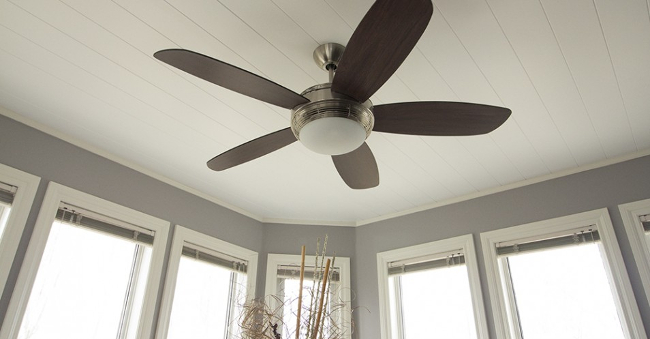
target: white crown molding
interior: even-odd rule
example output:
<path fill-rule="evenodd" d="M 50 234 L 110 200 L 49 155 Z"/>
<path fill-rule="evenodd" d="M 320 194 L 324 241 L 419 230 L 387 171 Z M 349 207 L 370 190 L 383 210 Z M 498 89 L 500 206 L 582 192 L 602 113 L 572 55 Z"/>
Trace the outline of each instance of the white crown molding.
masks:
<path fill-rule="evenodd" d="M 294 225 L 317 226 L 322 226 L 345 227 L 354 227 L 359 226 L 357 221 L 334 221 L 312 220 L 286 219 L 278 218 L 263 218 L 261 222 L 268 224 L 287 224 Z"/>

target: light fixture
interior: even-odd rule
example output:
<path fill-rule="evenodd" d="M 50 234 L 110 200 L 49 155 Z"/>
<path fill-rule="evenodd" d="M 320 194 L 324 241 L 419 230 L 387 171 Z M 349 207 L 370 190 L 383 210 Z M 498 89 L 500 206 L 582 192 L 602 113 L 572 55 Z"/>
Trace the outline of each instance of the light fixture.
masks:
<path fill-rule="evenodd" d="M 372 113 L 372 104 L 369 100 L 363 103 L 359 103 L 348 97 L 332 92 L 330 88 L 331 84 L 328 83 L 314 86 L 304 91 L 302 95 L 311 101 L 292 109 L 291 127 L 294 134 L 308 149 L 318 153 L 330 155 L 338 155 L 348 153 L 361 146 L 370 133 L 374 124 L 374 117 Z"/>
<path fill-rule="evenodd" d="M 336 155 L 348 153 L 354 150 L 360 146 L 366 138 L 366 130 L 357 122 L 346 118 L 336 117 L 326 117 L 311 122 L 304 126 L 300 132 L 300 141 L 309 149 L 318 153 L 330 155 Z"/>

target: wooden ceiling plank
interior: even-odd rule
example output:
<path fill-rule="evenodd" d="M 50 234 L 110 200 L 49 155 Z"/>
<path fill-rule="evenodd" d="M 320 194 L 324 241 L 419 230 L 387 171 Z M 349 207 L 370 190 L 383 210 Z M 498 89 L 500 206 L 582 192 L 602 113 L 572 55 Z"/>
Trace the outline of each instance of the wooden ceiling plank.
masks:
<path fill-rule="evenodd" d="M 259 70 L 228 48 L 175 9 L 163 2 L 146 0 L 139 1 L 117 1 L 115 2 L 168 39 L 169 43 L 157 45 L 152 49 L 175 47 L 180 47 L 201 52 L 221 60 L 227 60 L 232 64 L 262 76 L 266 76 Z M 242 100 L 243 96 L 237 93 L 209 83 L 183 72 L 176 72 L 186 79 L 242 114 L 244 114 L 259 124 L 271 130 L 276 130 L 287 126 L 289 114 L 286 109 L 268 105 L 257 100 Z"/>
<path fill-rule="evenodd" d="M 650 22 L 647 4 L 642 1 L 632 1 L 616 2 L 597 0 L 595 2 L 599 17 L 614 69 L 636 145 L 638 150 L 650 148 L 650 134 L 647 130 L 647 126 L 650 126 L 650 119 L 648 99 L 648 89 L 650 89 L 650 41 Z"/>
<path fill-rule="evenodd" d="M 440 0 L 436 1 L 437 7 L 458 37 L 469 54 L 505 106 L 513 111 L 512 117 L 522 129 L 538 154 L 552 171 L 575 167 L 577 164 L 566 143 L 550 116 L 541 99 L 535 89 L 486 2 L 482 0 L 463 0 L 457 1 Z"/>
<path fill-rule="evenodd" d="M 488 2 L 525 70 L 548 112 L 568 146 L 578 165 L 584 165 L 597 161 L 605 156 L 600 141 L 588 114 L 583 100 L 574 81 L 569 68 L 556 40 L 554 33 L 539 2 L 529 1 L 497 0 L 489 0 Z"/>
<path fill-rule="evenodd" d="M 118 55 L 111 53 L 106 49 L 100 49 L 98 45 L 93 45 L 96 50 L 101 51 L 112 60 L 118 60 L 127 68 L 156 84 L 165 84 L 170 94 L 175 95 L 185 103 L 245 138 L 250 138 L 266 133 L 267 129 L 259 125 L 254 121 L 217 98 L 212 96 L 189 83 L 173 75 L 176 72 L 165 65 L 148 62 L 156 50 L 170 47 L 170 41 L 159 33 L 124 9 L 112 2 L 102 1 L 87 1 L 65 0 L 66 4 L 111 34 L 97 34 L 99 42 L 111 46 L 129 57 L 120 59 Z M 204 83 L 204 87 L 210 87 L 215 85 Z M 138 63 L 128 63 L 132 60 Z M 86 42 L 89 46 L 92 42 Z M 101 28 L 96 31 L 101 32 Z"/>
<path fill-rule="evenodd" d="M 625 106 L 620 93 L 605 39 L 602 33 L 597 13 L 592 0 L 582 0 L 568 1 L 544 0 L 542 4 L 555 33 L 558 41 L 584 101 L 590 118 L 603 147 L 605 155 L 609 158 L 635 151 L 636 147 L 633 137 Z"/>
<path fill-rule="evenodd" d="M 204 0 L 192 2 L 174 0 L 167 2 L 189 18 L 203 29 L 234 52 L 263 72 L 271 80 L 298 93 L 314 84 L 314 79 L 279 50 L 261 36 L 246 23 L 218 1 Z"/>

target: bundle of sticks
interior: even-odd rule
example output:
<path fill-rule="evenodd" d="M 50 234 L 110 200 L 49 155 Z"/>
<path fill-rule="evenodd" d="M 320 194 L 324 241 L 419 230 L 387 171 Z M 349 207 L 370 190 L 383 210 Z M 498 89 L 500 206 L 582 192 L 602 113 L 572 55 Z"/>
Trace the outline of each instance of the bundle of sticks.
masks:
<path fill-rule="evenodd" d="M 294 334 L 296 339 L 338 339 L 342 338 L 344 324 L 340 324 L 340 314 L 345 310 L 346 301 L 334 302 L 330 299 L 332 294 L 330 290 L 332 278 L 335 273 L 334 265 L 335 255 L 330 259 L 326 257 L 327 236 L 325 236 L 321 253 L 319 238 L 317 244 L 314 267 L 309 267 L 307 271 L 313 272 L 312 283 L 313 284 L 308 296 L 303 296 L 306 266 L 305 262 L 306 252 L 306 247 L 302 245 L 299 278 L 298 298 L 287 300 L 282 296 L 271 295 L 268 303 L 263 299 L 257 299 L 246 302 L 243 306 L 243 312 L 239 322 L 241 339 L 273 339 L 290 338 Z M 296 317 L 295 331 L 285 321 L 286 312 L 292 312 Z M 297 300 L 297 307 L 294 312 L 293 306 Z"/>
<path fill-rule="evenodd" d="M 317 299 L 319 299 L 316 307 L 318 308 L 315 322 L 313 327 L 311 327 L 311 321 L 308 322 L 308 327 L 307 332 L 308 336 L 311 335 L 311 339 L 317 339 L 318 334 L 322 328 L 321 322 L 322 318 L 323 308 L 325 304 L 325 297 L 328 283 L 331 260 L 328 258 L 325 265 L 324 273 L 322 279 L 321 292 L 316 294 Z M 305 264 L 305 253 L 306 249 L 303 244 L 301 252 L 301 259 L 298 302 L 295 338 L 300 339 L 301 325 L 302 319 L 301 314 L 302 308 L 303 288 Z M 314 309 L 313 302 L 310 311 Z M 313 280 L 317 280 L 315 276 Z"/>

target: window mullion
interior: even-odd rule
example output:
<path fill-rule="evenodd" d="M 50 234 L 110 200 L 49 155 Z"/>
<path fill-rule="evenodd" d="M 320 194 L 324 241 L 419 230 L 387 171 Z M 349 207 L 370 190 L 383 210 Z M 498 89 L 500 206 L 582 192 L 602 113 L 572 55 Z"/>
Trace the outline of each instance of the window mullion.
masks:
<path fill-rule="evenodd" d="M 286 278 L 278 278 L 277 281 L 278 285 L 277 286 L 277 290 L 278 292 L 274 295 L 278 298 L 276 299 L 284 301 L 285 299 Z M 278 303 L 275 298 L 271 298 L 272 304 L 275 310 L 279 310 L 281 319 L 285 319 L 284 308 L 279 306 L 282 306 L 276 303 Z M 283 336 L 284 326 L 281 327 L 283 328 L 279 328 L 278 331 Z M 305 298 L 304 293 L 302 298 Z M 308 281 L 307 278 L 303 280 Z M 306 299 L 303 299 L 303 303 L 304 301 Z"/>
<path fill-rule="evenodd" d="M 116 338 L 119 339 L 126 339 L 130 320 L 134 302 L 133 297 L 134 297 L 141 270 L 144 250 L 144 246 L 139 244 L 135 244 L 133 259 L 132 265 L 125 295 L 124 305 L 121 316 L 118 330 Z"/>
<path fill-rule="evenodd" d="M 401 281 L 402 277 L 397 275 L 394 279 L 394 292 L 393 290 L 395 301 L 396 319 L 397 325 L 398 323 L 397 334 L 398 338 L 394 339 L 405 339 L 405 330 L 403 314 L 402 291 Z"/>
<path fill-rule="evenodd" d="M 7 221 L 8 219 L 9 213 L 9 206 L 2 203 L 0 203 L 0 240 L 4 232 L 4 228 Z"/>
<path fill-rule="evenodd" d="M 515 337 L 512 339 L 523 339 L 523 335 L 519 318 L 519 312 L 517 307 L 516 296 L 514 290 L 513 283 L 508 259 L 509 258 L 505 257 L 501 259 L 503 279 L 505 286 L 504 286 L 509 318 L 510 318 L 510 333 Z"/>
<path fill-rule="evenodd" d="M 224 338 L 229 339 L 233 336 L 233 330 L 232 330 L 236 299 L 237 291 L 237 272 L 230 272 L 230 278 L 229 293 L 228 304 L 226 313 L 225 333 Z"/>

